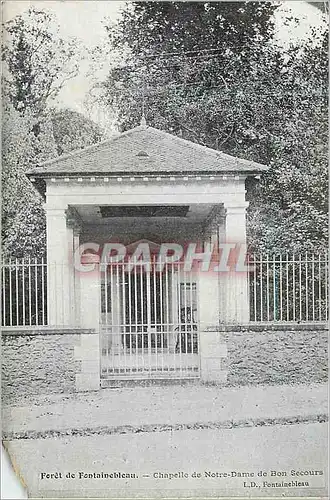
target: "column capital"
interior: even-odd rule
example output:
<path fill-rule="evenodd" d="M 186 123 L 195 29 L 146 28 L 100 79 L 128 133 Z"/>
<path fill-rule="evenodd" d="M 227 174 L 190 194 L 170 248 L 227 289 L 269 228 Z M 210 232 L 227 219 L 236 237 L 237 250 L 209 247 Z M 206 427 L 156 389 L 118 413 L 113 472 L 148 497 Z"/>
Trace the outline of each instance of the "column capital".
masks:
<path fill-rule="evenodd" d="M 227 214 L 230 213 L 234 214 L 237 213 L 244 213 L 247 208 L 248 208 L 249 204 L 249 202 L 245 201 L 243 202 L 226 202 L 224 203 L 224 207 L 225 209 Z"/>
<path fill-rule="evenodd" d="M 67 225 L 68 228 L 73 229 L 74 235 L 77 235 L 81 233 L 83 225 L 83 222 L 79 214 L 75 208 L 71 206 L 70 206 L 65 210 Z"/>
<path fill-rule="evenodd" d="M 63 217 L 65 217 L 67 207 L 65 208 L 54 208 L 46 204 L 44 208 L 45 208 L 46 213 L 52 216 Z"/>
<path fill-rule="evenodd" d="M 222 205 L 217 205 L 213 207 L 213 208 L 210 212 L 205 221 L 204 226 L 206 228 L 205 233 L 206 236 L 211 236 L 216 232 L 217 232 L 219 225 L 223 224 L 225 220 L 225 213 L 224 209 Z"/>

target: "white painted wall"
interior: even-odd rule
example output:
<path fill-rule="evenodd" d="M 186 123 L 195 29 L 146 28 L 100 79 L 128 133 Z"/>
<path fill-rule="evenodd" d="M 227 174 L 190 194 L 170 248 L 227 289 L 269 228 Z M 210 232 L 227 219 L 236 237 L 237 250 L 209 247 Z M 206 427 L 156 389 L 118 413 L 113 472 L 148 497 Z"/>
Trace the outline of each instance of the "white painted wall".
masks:
<path fill-rule="evenodd" d="M 211 204 L 228 203 L 239 203 L 245 201 L 245 178 L 241 176 L 238 178 L 216 179 L 212 181 L 207 178 L 199 180 L 194 179 L 186 181 L 181 178 L 176 178 L 172 181 L 161 179 L 160 181 L 152 180 L 145 181 L 136 178 L 136 181 L 125 180 L 118 182 L 116 178 L 105 181 L 101 178 L 94 181 L 86 180 L 82 178 L 81 182 L 69 179 L 66 183 L 65 179 L 47 180 L 47 186 L 46 193 L 48 208 L 65 208 L 69 205 L 147 205 L 162 204 L 177 205 L 203 203 Z"/>
<path fill-rule="evenodd" d="M 73 231 L 66 227 L 65 211 L 68 206 L 83 205 L 152 205 L 167 204 L 176 205 L 205 203 L 203 204 L 224 205 L 227 211 L 226 224 L 220 223 L 218 230 L 221 239 L 231 242 L 245 243 L 246 234 L 245 217 L 246 204 L 245 199 L 245 180 L 243 176 L 211 179 L 207 178 L 185 180 L 177 177 L 175 181 L 151 179 L 147 180 L 139 179 L 132 180 L 124 179 L 119 183 L 117 179 L 73 180 L 48 180 L 46 189 L 47 241 L 48 261 L 61 262 L 70 267 L 73 244 Z M 219 295 L 212 292 L 216 282 L 214 276 L 202 276 L 200 304 L 204 303 L 202 315 L 204 323 L 214 323 L 221 316 L 230 322 L 238 322 L 246 317 L 247 297 L 246 276 L 232 276 L 223 279 L 223 293 Z M 202 224 L 182 225 L 167 221 L 157 226 L 148 220 L 142 232 L 137 223 L 134 233 L 131 227 L 116 234 L 117 238 L 123 238 L 123 244 L 145 238 L 153 241 L 153 236 L 158 236 L 160 241 L 168 240 L 173 241 L 201 240 L 206 229 Z M 59 322 L 58 318 L 63 317 L 59 324 L 74 324 L 75 319 L 71 309 L 72 296 L 77 300 L 71 270 L 64 277 L 56 269 L 49 277 L 49 284 L 52 291 L 49 305 L 50 323 Z M 108 242 L 112 227 L 89 225 L 80 237 L 80 242 L 93 241 L 99 243 Z M 59 301 L 59 294 L 68 289 L 69 301 Z M 79 324 L 85 324 L 84 318 L 80 318 Z M 84 315 L 86 307 L 80 309 Z M 221 277 L 218 281 L 221 287 Z M 242 315 L 239 311 L 245 311 Z"/>

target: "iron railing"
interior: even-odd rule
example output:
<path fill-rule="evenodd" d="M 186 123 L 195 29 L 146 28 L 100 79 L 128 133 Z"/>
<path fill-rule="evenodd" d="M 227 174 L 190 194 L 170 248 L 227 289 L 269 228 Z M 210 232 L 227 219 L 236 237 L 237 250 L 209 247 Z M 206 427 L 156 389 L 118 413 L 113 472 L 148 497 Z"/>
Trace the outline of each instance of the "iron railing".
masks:
<path fill-rule="evenodd" d="M 47 277 L 48 265 L 44 259 L 39 260 L 35 259 L 10 259 L 3 262 L 1 271 L 2 311 L 2 326 L 46 326 L 48 322 L 47 319 Z"/>
<path fill-rule="evenodd" d="M 327 254 L 312 255 L 308 254 L 300 255 L 248 255 L 248 263 L 251 270 L 248 274 L 248 281 L 250 304 L 250 321 L 261 322 L 279 321 L 290 322 L 323 322 L 328 320 L 328 258 Z"/>
<path fill-rule="evenodd" d="M 310 255 L 290 255 L 249 255 L 247 261 L 251 269 L 247 272 L 250 308 L 250 322 L 323 322 L 328 320 L 328 254 Z M 43 259 L 14 259 L 3 261 L 1 271 L 1 292 L 2 326 L 48 326 L 48 303 L 50 296 L 47 291 L 48 274 L 52 266 Z M 164 279 L 151 277 L 149 283 L 138 277 L 132 288 L 121 289 L 121 300 L 128 300 L 129 295 L 137 288 L 137 306 L 139 315 L 145 315 L 139 322 L 144 324 L 149 313 L 151 320 L 164 326 L 171 323 L 166 314 L 166 310 L 160 304 L 165 298 L 168 275 Z M 101 284 L 101 317 L 108 305 L 109 290 L 108 274 Z M 196 283 L 192 282 L 184 300 L 192 302 L 191 307 L 196 309 Z M 58 286 L 52 300 L 64 301 L 68 300 L 68 291 Z M 125 277 L 126 281 L 135 280 L 134 273 Z M 152 303 L 152 307 L 146 309 L 146 299 Z M 136 305 L 131 303 L 131 314 Z M 122 325 L 122 320 L 117 318 L 117 324 Z M 63 265 L 62 274 L 68 271 Z M 117 267 L 116 273 L 121 272 L 121 268 Z M 75 302 L 72 296 L 69 301 Z M 132 315 L 130 322 L 135 321 Z M 139 299 L 139 290 L 142 294 Z M 110 280 L 115 278 L 110 276 Z"/>
<path fill-rule="evenodd" d="M 199 376 L 199 337 L 197 299 L 197 275 L 183 270 L 183 262 L 167 263 L 160 270 L 153 260 L 146 269 L 136 263 L 130 271 L 124 262 L 101 267 L 101 375 L 103 379 L 120 378 L 195 378 Z"/>

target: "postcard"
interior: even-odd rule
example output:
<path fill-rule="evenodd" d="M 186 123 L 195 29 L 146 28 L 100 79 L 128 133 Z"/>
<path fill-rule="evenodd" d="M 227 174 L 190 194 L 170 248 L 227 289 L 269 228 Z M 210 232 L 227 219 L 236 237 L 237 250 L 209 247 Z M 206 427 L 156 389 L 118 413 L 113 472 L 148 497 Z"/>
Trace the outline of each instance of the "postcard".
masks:
<path fill-rule="evenodd" d="M 2 333 L 2 443 L 16 477 L 29 498 L 204 498 L 328 498 L 328 443 L 327 349 L 328 341 L 328 6 L 326 2 L 129 1 L 87 0 L 6 0 L 2 5 L 3 28 L 1 329 Z M 8 476 L 2 479 L 8 495 Z"/>

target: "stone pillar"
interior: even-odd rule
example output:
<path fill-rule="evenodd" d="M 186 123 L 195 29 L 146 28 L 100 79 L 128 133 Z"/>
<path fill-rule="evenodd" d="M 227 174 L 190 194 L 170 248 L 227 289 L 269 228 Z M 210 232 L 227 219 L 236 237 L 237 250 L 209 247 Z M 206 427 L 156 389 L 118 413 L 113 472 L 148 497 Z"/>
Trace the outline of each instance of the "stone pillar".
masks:
<path fill-rule="evenodd" d="M 75 347 L 75 360 L 81 361 L 81 372 L 76 375 L 76 391 L 85 391 L 98 390 L 100 387 L 100 316 L 101 312 L 100 295 L 100 271 L 99 256 L 94 254 L 84 254 L 80 263 L 90 266 L 90 270 L 80 273 L 80 327 L 87 329 L 92 329 L 91 333 L 83 333 L 81 336 L 81 341 L 79 346 Z"/>
<path fill-rule="evenodd" d="M 218 275 L 213 272 L 208 272 L 199 270 L 198 287 L 199 320 L 201 327 L 201 331 L 208 327 L 219 325 L 219 288 Z"/>
<path fill-rule="evenodd" d="M 46 208 L 46 214 L 47 236 L 47 260 L 48 266 L 47 279 L 48 301 L 47 299 L 48 315 L 48 324 L 51 326 L 74 326 L 75 321 L 74 317 L 75 303 L 73 281 L 73 264 L 72 260 L 73 242 L 73 230 L 67 227 L 65 209 L 56 209 Z"/>
<path fill-rule="evenodd" d="M 81 261 L 82 265 L 86 265 L 86 269 L 90 268 L 91 269 L 80 273 L 80 326 L 83 328 L 91 328 L 99 331 L 101 310 L 100 297 L 100 289 L 101 285 L 100 280 L 100 269 L 99 256 L 95 254 L 83 254 Z"/>
<path fill-rule="evenodd" d="M 80 306 L 81 302 L 80 291 L 80 274 L 79 269 L 76 269 L 74 265 L 73 273 L 73 277 L 74 283 L 73 285 L 75 298 L 75 323 L 78 327 L 80 324 L 81 310 Z M 80 230 L 74 227 L 73 232 L 73 255 L 75 252 L 79 252 L 80 240 Z"/>
<path fill-rule="evenodd" d="M 204 270 L 200 269 L 199 274 L 198 302 L 199 306 L 199 319 L 202 331 L 203 330 L 208 327 L 214 327 L 219 324 L 220 304 L 220 280 L 219 273 L 213 269 L 217 265 L 216 258 L 219 246 L 219 229 L 223 221 L 221 213 L 222 206 L 216 205 L 213 209 L 211 217 L 208 222 L 204 236 L 204 251 L 207 251 L 207 246 L 211 244 L 212 255 L 212 259 L 208 270 Z"/>
<path fill-rule="evenodd" d="M 226 243 L 232 244 L 236 244 L 236 251 L 230 253 L 234 258 L 230 264 L 231 269 L 224 274 L 224 286 L 225 300 L 224 321 L 227 323 L 240 324 L 249 322 L 249 310 L 248 281 L 247 272 L 236 265 L 238 261 L 239 255 L 243 256 L 246 251 L 246 209 L 248 206 L 248 201 L 235 204 L 225 204 L 226 212 Z"/>
<path fill-rule="evenodd" d="M 71 244 L 70 256 L 70 260 L 73 264 L 71 267 L 71 274 L 70 278 L 72 281 L 72 287 L 74 294 L 74 301 L 75 311 L 74 318 L 72 319 L 74 326 L 79 326 L 80 324 L 80 273 L 78 268 L 77 270 L 74 264 L 75 251 L 79 253 L 80 237 L 83 225 L 82 219 L 80 217 L 77 211 L 73 206 L 69 206 L 66 211 L 67 227 L 70 232 L 70 242 L 69 247 Z"/>
<path fill-rule="evenodd" d="M 227 379 L 227 344 L 222 340 L 222 335 L 217 327 L 214 326 L 209 328 L 201 329 L 200 336 L 200 348 L 201 370 L 201 380 L 204 382 L 209 382 L 218 384 L 225 383 Z"/>
<path fill-rule="evenodd" d="M 226 347 L 219 337 L 217 332 L 219 324 L 220 305 L 219 284 L 219 274 L 213 271 L 214 261 L 207 272 L 200 269 L 199 273 L 198 286 L 199 322 L 199 327 L 201 371 L 201 380 L 205 382 L 220 383 L 226 381 L 226 375 L 223 371 L 221 360 L 226 353 Z M 207 243 L 211 243 L 214 252 L 219 243 L 218 234 L 218 226 L 219 224 L 218 217 L 215 217 L 209 227 L 206 235 L 207 239 Z"/>
<path fill-rule="evenodd" d="M 99 331 L 91 333 L 87 334 L 84 333 L 80 335 L 80 345 L 74 347 L 74 357 L 75 361 L 79 361 L 81 365 L 81 372 L 76 374 L 76 392 L 85 391 L 100 390 L 100 356 L 99 335 Z"/>

